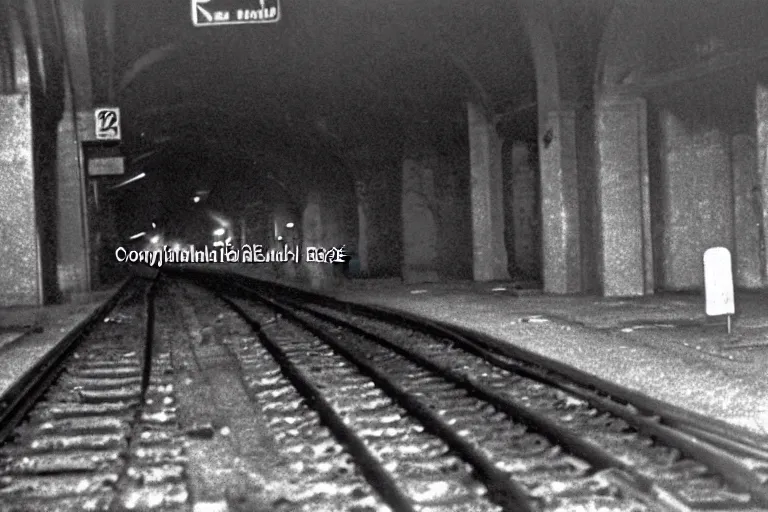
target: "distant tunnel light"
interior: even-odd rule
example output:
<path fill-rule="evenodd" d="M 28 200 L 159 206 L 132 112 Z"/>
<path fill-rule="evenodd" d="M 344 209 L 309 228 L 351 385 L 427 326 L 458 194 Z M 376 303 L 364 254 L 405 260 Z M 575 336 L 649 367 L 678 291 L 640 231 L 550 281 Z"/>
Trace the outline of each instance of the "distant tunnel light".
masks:
<path fill-rule="evenodd" d="M 225 228 L 218 228 L 212 232 L 216 236 L 223 236 L 226 232 Z"/>
<path fill-rule="evenodd" d="M 286 224 L 286 228 L 290 229 L 294 227 L 295 224 L 293 222 L 289 222 Z"/>
<path fill-rule="evenodd" d="M 157 227 L 155 222 L 152 222 L 151 224 L 153 229 Z"/>
<path fill-rule="evenodd" d="M 110 188 L 112 189 L 116 189 L 124 186 L 141 179 L 145 177 L 146 173 L 143 172 L 118 184 Z"/>
<path fill-rule="evenodd" d="M 158 235 L 154 235 L 156 236 L 151 237 L 150 242 L 153 244 L 157 244 L 160 240 L 160 236 Z"/>
<path fill-rule="evenodd" d="M 194 196 L 192 200 L 193 200 L 194 203 L 199 203 L 201 199 L 199 196 Z"/>
<path fill-rule="evenodd" d="M 147 234 L 145 233 L 147 232 L 141 232 L 136 234 L 135 234 L 130 237 L 130 240 L 134 240 L 142 237 Z"/>
<path fill-rule="evenodd" d="M 283 235 L 282 237 L 281 235 L 277 237 L 278 242 L 279 241 L 282 241 L 283 239 Z"/>

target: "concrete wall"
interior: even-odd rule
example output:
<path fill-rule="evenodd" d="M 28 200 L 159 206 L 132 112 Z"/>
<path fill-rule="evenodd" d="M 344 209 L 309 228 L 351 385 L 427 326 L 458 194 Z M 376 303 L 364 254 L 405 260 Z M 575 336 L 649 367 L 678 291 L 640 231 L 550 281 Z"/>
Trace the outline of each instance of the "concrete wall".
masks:
<path fill-rule="evenodd" d="M 436 191 L 436 178 L 439 173 L 439 158 L 433 144 L 416 134 L 405 148 L 402 166 L 402 196 L 403 250 L 402 277 L 405 282 L 435 282 L 439 280 L 437 269 L 439 224 L 440 220 L 439 207 Z"/>
<path fill-rule="evenodd" d="M 761 210 L 760 185 L 757 170 L 757 148 L 753 134 L 736 134 L 731 141 L 731 148 L 733 176 L 734 211 L 734 245 L 735 253 L 733 257 L 736 286 L 743 288 L 758 288 L 762 285 L 760 253 L 761 221 Z"/>
<path fill-rule="evenodd" d="M 456 147 L 454 150 L 441 154 L 438 163 L 438 173 L 436 181 L 436 197 L 438 206 L 437 265 L 438 274 L 441 278 L 454 279 L 472 279 L 472 258 L 471 209 L 469 189 L 469 163 L 466 151 L 462 152 L 463 147 Z"/>
<path fill-rule="evenodd" d="M 674 290 L 700 289 L 703 285 L 703 253 L 708 247 L 723 246 L 733 251 L 733 187 L 730 154 L 730 136 L 722 131 L 713 119 L 708 117 L 704 109 L 681 105 L 676 108 L 666 108 L 661 111 L 660 127 L 661 131 L 662 203 L 664 232 L 661 238 L 661 260 L 664 270 L 662 288 Z"/>
<path fill-rule="evenodd" d="M 383 158 L 376 163 L 376 167 L 366 180 L 366 191 L 367 203 L 366 207 L 368 228 L 368 276 L 375 278 L 399 276 L 401 271 L 403 226 L 400 211 L 401 197 L 400 168 L 400 160 L 390 160 Z"/>
<path fill-rule="evenodd" d="M 539 281 L 541 277 L 541 225 L 538 163 L 533 145 L 518 141 L 506 145 L 504 163 L 505 201 L 505 237 L 508 256 L 508 265 L 511 278 L 517 280 L 528 280 Z"/>
<path fill-rule="evenodd" d="M 465 142 L 459 143 L 448 128 L 442 131 L 413 133 L 405 146 L 402 167 L 402 205 L 403 260 L 402 277 L 406 282 L 425 282 L 449 279 L 472 279 L 472 230 L 469 155 Z"/>

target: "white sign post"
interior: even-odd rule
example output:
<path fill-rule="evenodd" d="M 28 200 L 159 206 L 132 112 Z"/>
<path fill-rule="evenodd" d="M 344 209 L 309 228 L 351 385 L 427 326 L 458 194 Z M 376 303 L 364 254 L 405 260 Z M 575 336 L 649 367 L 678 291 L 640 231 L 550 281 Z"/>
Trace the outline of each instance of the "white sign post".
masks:
<path fill-rule="evenodd" d="M 731 334 L 731 317 L 735 312 L 734 291 L 730 251 L 723 247 L 716 247 L 706 250 L 703 257 L 704 261 L 706 308 L 706 315 L 711 316 L 727 315 L 727 333 Z"/>

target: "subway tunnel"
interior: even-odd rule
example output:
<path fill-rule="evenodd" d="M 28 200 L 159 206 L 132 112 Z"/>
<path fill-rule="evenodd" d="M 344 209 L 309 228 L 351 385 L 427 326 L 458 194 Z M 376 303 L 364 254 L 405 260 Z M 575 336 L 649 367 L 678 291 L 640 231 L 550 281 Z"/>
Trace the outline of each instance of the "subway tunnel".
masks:
<path fill-rule="evenodd" d="M 763 0 L 358 0 L 0 0 L 0 511 L 318 512 L 768 511 L 768 309 L 768 4 Z"/>

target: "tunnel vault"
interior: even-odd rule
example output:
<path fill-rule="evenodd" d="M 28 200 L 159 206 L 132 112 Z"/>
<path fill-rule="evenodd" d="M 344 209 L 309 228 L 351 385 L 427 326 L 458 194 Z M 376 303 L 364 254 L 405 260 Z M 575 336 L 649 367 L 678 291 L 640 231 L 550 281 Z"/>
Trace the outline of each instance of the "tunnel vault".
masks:
<path fill-rule="evenodd" d="M 689 26 L 673 39 L 674 26 L 695 13 L 696 2 L 605 0 L 523 0 L 481 23 L 499 37 L 489 37 L 469 22 L 463 35 L 450 31 L 458 22 L 443 10 L 428 30 L 421 30 L 424 15 L 415 7 L 376 5 L 374 17 L 397 19 L 402 31 L 388 39 L 383 31 L 357 41 L 362 57 L 375 50 L 383 68 L 375 73 L 363 58 L 340 60 L 324 54 L 338 36 L 313 26 L 317 7 L 312 5 L 262 37 L 290 40 L 285 54 L 306 67 L 306 76 L 247 72 L 236 87 L 252 84 L 263 119 L 248 133 L 232 128 L 233 109 L 224 114 L 208 107 L 225 99 L 224 93 L 193 97 L 194 107 L 161 103 L 168 93 L 152 78 L 189 64 L 188 44 L 193 36 L 180 31 L 169 40 L 159 37 L 125 60 L 126 35 L 120 33 L 113 3 L 97 9 L 85 1 L 5 0 L 0 6 L 0 90 L 7 135 L 1 153 L 8 180 L 5 218 L 21 219 L 22 230 L 3 223 L 3 237 L 19 241 L 9 249 L 8 302 L 50 302 L 63 295 L 91 289 L 111 223 L 98 203 L 99 184 L 85 180 L 81 138 L 86 116 L 97 98 L 135 107 L 126 131 L 126 153 L 137 155 L 174 133 L 216 132 L 245 159 L 271 160 L 253 146 L 265 144 L 296 157 L 272 176 L 294 195 L 306 217 L 310 209 L 325 219 L 333 239 L 356 239 L 367 268 L 379 265 L 372 253 L 389 251 L 401 276 L 418 281 L 470 275 L 476 280 L 507 280 L 521 257 L 532 259 L 537 252 L 518 243 L 526 229 L 540 231 L 539 266 L 544 291 L 555 293 L 599 292 L 608 296 L 643 295 L 658 289 L 700 289 L 702 282 L 700 251 L 714 244 L 732 249 L 738 285 L 751 288 L 768 286 L 768 181 L 766 168 L 766 43 L 759 29 L 768 18 L 768 8 L 753 0 L 734 10 L 713 1 L 697 27 Z M 330 64 L 339 65 L 339 79 L 361 96 L 327 92 L 321 82 Z M 226 43 L 202 40 L 194 45 L 194 58 L 211 65 Z M 428 64 L 446 83 L 439 102 L 419 68 Z M 463 129 L 463 142 L 445 151 L 443 139 Z M 539 223 L 519 226 L 521 202 Z M 247 61 L 264 66 L 281 58 L 264 53 Z M 525 135 L 521 127 L 532 109 L 536 133 Z M 311 48 L 289 39 L 304 33 L 319 43 Z M 159 103 L 141 104 L 145 89 L 159 94 Z M 162 127 L 164 116 L 187 123 Z M 348 43 L 355 33 L 340 31 L 339 40 Z M 352 101 L 356 114 L 339 112 Z M 412 50 L 409 59 L 397 60 L 403 49 Z M 699 114 L 717 102 L 720 110 Z M 514 174 L 527 165 L 525 180 Z M 323 180 L 321 170 L 332 173 L 333 180 Z"/>

